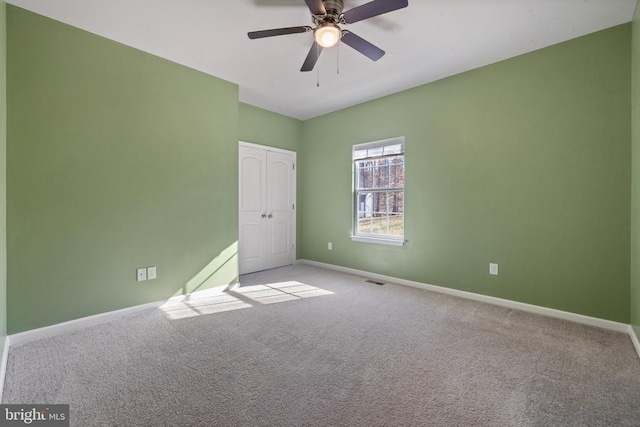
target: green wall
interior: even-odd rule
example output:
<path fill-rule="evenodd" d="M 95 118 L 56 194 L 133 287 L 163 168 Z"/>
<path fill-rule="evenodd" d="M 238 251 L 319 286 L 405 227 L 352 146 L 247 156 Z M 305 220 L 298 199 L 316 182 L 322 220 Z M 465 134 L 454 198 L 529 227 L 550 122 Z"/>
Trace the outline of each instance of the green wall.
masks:
<path fill-rule="evenodd" d="M 631 94 L 632 102 L 632 133 L 631 144 L 632 148 L 631 209 L 631 294 L 630 298 L 631 310 L 631 323 L 634 328 L 636 336 L 640 337 L 640 220 L 640 8 L 636 8 L 632 24 L 632 51 L 631 55 L 632 61 L 632 90 Z"/>
<path fill-rule="evenodd" d="M 243 141 L 294 151 L 299 153 L 302 146 L 302 121 L 260 108 L 243 103 L 239 103 L 239 110 L 240 114 L 239 121 L 239 139 Z"/>
<path fill-rule="evenodd" d="M 240 141 L 248 142 L 273 147 L 289 150 L 297 153 L 298 170 L 300 170 L 300 152 L 302 145 L 302 121 L 257 107 L 249 105 L 244 103 L 240 103 L 239 130 L 239 137 Z M 297 204 L 296 219 L 297 226 L 296 241 L 296 247 L 300 249 L 302 242 L 301 211 L 300 206 L 301 196 L 301 188 L 298 184 L 297 189 Z M 300 252 L 298 249 L 296 253 L 297 258 L 300 258 Z"/>
<path fill-rule="evenodd" d="M 237 162 L 237 149 L 239 116 L 238 86 L 9 5 L 7 11 L 8 144 L 7 148 L 8 332 L 13 333 L 160 299 L 168 296 L 231 282 L 237 277 Z M 135 282 L 135 269 L 156 264 L 159 278 L 151 281 Z"/>
<path fill-rule="evenodd" d="M 5 1 L 0 1 L 0 356 L 3 352 L 5 338 L 7 334 L 6 319 L 6 240 L 6 139 L 7 135 L 6 122 L 7 113 L 6 106 L 6 5 Z"/>
<path fill-rule="evenodd" d="M 617 321 L 629 323 L 630 221 L 630 58 L 631 26 L 627 24 L 304 122 L 301 177 L 302 201 L 303 258 Z M 400 247 L 351 242 L 351 145 L 402 135 L 406 136 L 406 246 Z M 499 262 L 500 276 L 488 275 L 489 262 Z M 327 241 L 333 242 L 333 251 L 327 251 Z M 325 129 L 339 130 L 327 137 Z"/>

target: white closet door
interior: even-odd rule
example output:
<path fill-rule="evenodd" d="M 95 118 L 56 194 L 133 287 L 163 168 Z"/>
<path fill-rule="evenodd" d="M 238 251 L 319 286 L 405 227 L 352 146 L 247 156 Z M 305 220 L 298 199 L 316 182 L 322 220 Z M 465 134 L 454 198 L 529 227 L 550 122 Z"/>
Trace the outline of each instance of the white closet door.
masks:
<path fill-rule="evenodd" d="M 292 264 L 294 260 L 295 220 L 294 214 L 295 200 L 295 154 L 239 145 L 239 252 L 240 274 L 248 273 Z"/>
<path fill-rule="evenodd" d="M 267 151 L 267 198 L 268 220 L 267 225 L 268 255 L 270 259 L 270 268 L 279 267 L 293 263 L 292 255 L 293 251 L 292 238 L 293 194 L 293 155 Z"/>

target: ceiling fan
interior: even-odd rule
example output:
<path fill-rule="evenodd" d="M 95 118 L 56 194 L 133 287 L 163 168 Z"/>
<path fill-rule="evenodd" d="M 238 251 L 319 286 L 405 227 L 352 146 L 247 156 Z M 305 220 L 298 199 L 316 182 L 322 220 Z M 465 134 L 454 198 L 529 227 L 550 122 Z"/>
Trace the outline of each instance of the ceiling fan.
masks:
<path fill-rule="evenodd" d="M 357 51 L 374 61 L 381 58 L 386 52 L 350 31 L 341 29 L 339 25 L 350 24 L 366 19 L 397 10 L 408 6 L 408 0 L 374 0 L 370 2 L 343 12 L 343 0 L 305 0 L 312 17 L 313 27 L 309 26 L 290 27 L 248 32 L 248 38 L 253 39 L 299 33 L 314 32 L 314 42 L 302 66 L 301 71 L 312 71 L 323 49 L 336 45 L 340 40 Z"/>

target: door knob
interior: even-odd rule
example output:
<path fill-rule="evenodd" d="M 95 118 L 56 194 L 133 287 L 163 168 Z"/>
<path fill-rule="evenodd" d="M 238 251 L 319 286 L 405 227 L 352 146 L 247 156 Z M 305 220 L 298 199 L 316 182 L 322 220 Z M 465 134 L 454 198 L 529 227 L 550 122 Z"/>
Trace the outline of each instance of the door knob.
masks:
<path fill-rule="evenodd" d="M 272 218 L 274 216 L 270 213 L 268 216 L 268 218 Z"/>
<path fill-rule="evenodd" d="M 268 217 L 267 216 L 266 213 L 262 213 L 261 217 L 264 218 Z"/>

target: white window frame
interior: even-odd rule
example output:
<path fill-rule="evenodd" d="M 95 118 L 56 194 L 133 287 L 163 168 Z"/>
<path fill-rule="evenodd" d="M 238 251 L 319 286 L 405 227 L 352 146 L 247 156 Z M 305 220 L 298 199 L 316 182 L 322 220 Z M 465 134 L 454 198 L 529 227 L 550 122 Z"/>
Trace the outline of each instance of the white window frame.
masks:
<path fill-rule="evenodd" d="M 405 146 L 405 138 L 403 136 L 371 142 L 352 145 L 352 233 L 350 237 L 352 241 L 370 243 L 383 244 L 397 246 L 402 246 L 406 243 L 404 229 L 405 222 L 404 219 L 404 208 L 402 217 L 403 227 L 403 236 L 396 236 L 375 234 L 357 233 L 358 209 L 357 190 L 356 186 L 357 184 L 355 152 L 365 149 L 371 149 L 400 144 L 402 147 L 402 152 L 406 163 Z M 406 202 L 405 187 L 406 189 L 406 177 L 402 188 L 403 198 Z"/>

